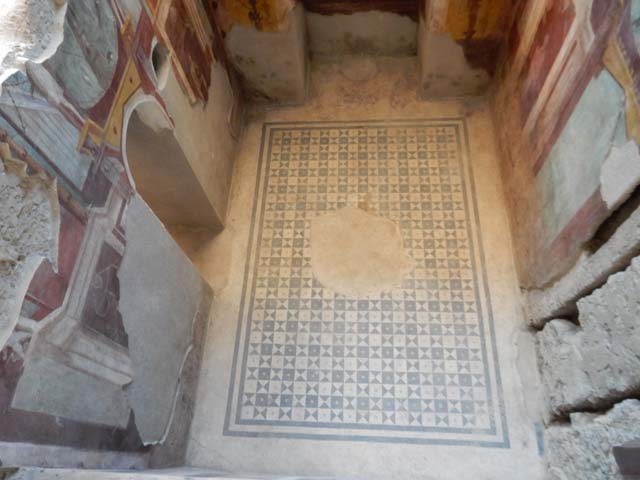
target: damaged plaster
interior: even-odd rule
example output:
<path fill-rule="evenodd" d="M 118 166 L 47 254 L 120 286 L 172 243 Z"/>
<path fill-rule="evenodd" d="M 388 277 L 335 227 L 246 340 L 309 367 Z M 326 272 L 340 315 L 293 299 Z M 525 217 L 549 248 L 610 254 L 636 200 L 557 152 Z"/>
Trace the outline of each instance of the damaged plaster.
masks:
<path fill-rule="evenodd" d="M 57 263 L 59 221 L 59 210 L 55 182 L 38 175 L 28 175 L 25 164 L 20 161 L 10 158 L 9 147 L 3 143 L 0 147 L 0 210 L 0 349 L 5 345 L 18 322 L 21 304 L 33 275 L 43 259 L 49 260 L 54 267 Z"/>
<path fill-rule="evenodd" d="M 234 156 L 237 146 L 236 138 L 240 133 L 241 128 L 232 123 L 234 109 L 239 108 L 237 96 L 233 89 L 226 71 L 220 63 L 213 63 L 211 71 L 211 84 L 208 91 L 209 102 L 192 105 L 183 93 L 178 79 L 172 70 L 168 72 L 165 84 L 161 90 L 161 95 L 166 104 L 167 110 L 175 124 L 173 133 L 215 213 L 219 224 L 224 224 L 230 187 Z M 205 125 L 215 134 L 207 135 L 193 135 Z"/>
<path fill-rule="evenodd" d="M 580 327 L 561 319 L 550 321 L 539 335 L 539 351 L 543 381 L 549 410 L 555 415 L 586 409 L 601 408 L 640 390 L 640 331 L 637 324 L 640 317 L 640 257 L 636 257 L 629 268 L 623 272 L 612 275 L 604 286 L 578 302 Z"/>
<path fill-rule="evenodd" d="M 41 63 L 54 53 L 63 40 L 63 27 L 67 5 L 65 0 L 5 0 L 0 3 L 0 94 L 2 82 L 18 70 L 24 71 L 27 62 Z"/>
<path fill-rule="evenodd" d="M 405 251 L 399 227 L 388 219 L 376 216 L 354 207 L 347 207 L 312 220 L 310 236 L 311 248 L 311 262 L 314 275 L 321 284 L 341 294 L 349 296 L 372 295 L 387 291 L 401 284 L 406 275 L 414 268 L 415 262 Z"/>
<path fill-rule="evenodd" d="M 602 167 L 600 176 L 601 192 L 602 197 L 609 210 L 614 210 L 626 200 L 640 182 L 640 155 L 638 146 L 632 139 L 620 147 L 613 145 Z"/>

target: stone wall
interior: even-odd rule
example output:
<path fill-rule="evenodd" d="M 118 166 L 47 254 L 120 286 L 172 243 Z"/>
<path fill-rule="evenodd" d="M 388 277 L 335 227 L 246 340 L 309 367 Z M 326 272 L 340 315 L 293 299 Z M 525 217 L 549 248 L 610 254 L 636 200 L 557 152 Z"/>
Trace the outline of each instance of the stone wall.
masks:
<path fill-rule="evenodd" d="M 618 404 L 608 412 L 601 414 L 577 413 L 571 415 L 569 425 L 554 425 L 547 429 L 545 436 L 548 470 L 548 480 L 621 480 L 625 478 L 638 478 L 621 475 L 611 452 L 611 446 L 621 445 L 629 441 L 638 439 L 638 424 L 640 424 L 640 400 L 627 400 Z"/>
<path fill-rule="evenodd" d="M 183 457 L 212 292 L 134 188 L 142 179 L 126 161 L 128 126 L 134 111 L 152 128 L 159 119 L 182 153 L 171 158 L 207 193 L 201 197 L 221 226 L 224 222 L 234 152 L 243 119 L 237 78 L 229 68 L 217 27 L 209 22 L 199 2 L 140 0 L 87 2 L 83 0 L 24 0 L 26 12 L 34 15 L 33 32 L 19 32 L 19 39 L 51 41 L 50 45 L 25 44 L 23 50 L 34 54 L 19 65 L 11 65 L 0 96 L 0 314 L 0 463 L 20 463 L 68 465 L 84 462 L 84 467 L 134 466 L 180 464 Z M 63 36 L 40 31 L 58 17 L 37 24 L 38 12 L 46 17 L 52 9 L 64 12 Z M 162 160 L 149 149 L 153 161 L 145 169 L 162 168 Z M 155 104 L 159 117 L 145 116 L 146 104 Z M 168 448 L 157 455 L 151 445 Z M 2 24 L 0 35 L 12 35 Z M 158 338 L 148 341 L 154 331 Z"/>
<path fill-rule="evenodd" d="M 640 392 L 640 309 L 640 257 L 636 257 L 627 269 L 610 276 L 604 285 L 577 301 L 578 316 L 575 323 L 561 318 L 548 321 L 537 335 L 539 362 L 544 388 L 545 408 L 548 425 L 545 435 L 547 447 L 547 461 L 551 478 L 560 480 L 573 478 L 602 479 L 621 478 L 611 450 L 627 441 L 640 439 L 638 420 L 640 416 L 640 402 L 628 399 L 637 397 Z"/>
<path fill-rule="evenodd" d="M 640 391 L 640 306 L 640 257 L 636 257 L 627 269 L 610 277 L 605 285 L 578 301 L 578 325 L 567 320 L 555 319 L 547 323 L 538 335 L 543 379 L 547 394 L 547 407 L 551 415 L 559 417 L 578 410 L 601 410 L 620 400 L 633 396 Z"/>

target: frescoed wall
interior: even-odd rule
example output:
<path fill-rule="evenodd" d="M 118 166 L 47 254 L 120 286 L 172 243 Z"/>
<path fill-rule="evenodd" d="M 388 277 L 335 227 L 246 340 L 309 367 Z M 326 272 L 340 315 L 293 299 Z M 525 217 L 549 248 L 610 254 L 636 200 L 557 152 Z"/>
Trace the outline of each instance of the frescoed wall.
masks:
<path fill-rule="evenodd" d="M 504 66 L 499 73 L 499 82 L 495 105 L 500 144 L 504 154 L 503 170 L 508 196 L 512 204 L 512 219 L 521 279 L 524 286 L 540 288 L 555 280 L 570 268 L 603 221 L 625 201 L 640 181 L 638 144 L 640 69 L 638 22 L 640 17 L 639 2 L 620 0 L 554 0 L 521 2 L 510 33 Z"/>
<path fill-rule="evenodd" d="M 30 257 L 14 245 L 0 244 L 0 267 L 3 283 L 0 308 L 16 315 L 0 317 L 0 442 L 21 442 L 123 451 L 145 451 L 145 445 L 164 441 L 178 387 L 186 349 L 201 343 L 213 293 L 136 191 L 135 184 L 144 181 L 126 162 L 130 119 L 153 129 L 162 124 L 162 136 L 184 155 L 173 155 L 174 171 L 189 171 L 188 182 L 216 192 L 209 197 L 201 193 L 200 202 L 209 205 L 212 231 L 223 227 L 240 107 L 235 83 L 228 72 L 217 35 L 200 3 L 192 0 L 100 1 L 68 0 L 63 40 L 56 52 L 43 63 L 29 63 L 3 83 L 0 104 L 1 181 L 12 195 L 0 210 L 3 242 L 9 237 L 9 226 L 28 219 L 35 226 L 21 236 L 38 235 L 37 256 Z M 185 134 L 182 122 L 192 110 L 213 131 L 205 143 Z M 145 267 L 172 264 L 163 278 L 145 279 L 134 251 L 143 252 Z M 147 375 L 148 362 L 165 363 L 159 374 Z M 146 169 L 163 169 L 163 158 L 150 158 Z M 172 337 L 149 342 L 148 335 L 155 331 Z M 145 116 L 145 103 L 157 106 L 155 116 Z"/>

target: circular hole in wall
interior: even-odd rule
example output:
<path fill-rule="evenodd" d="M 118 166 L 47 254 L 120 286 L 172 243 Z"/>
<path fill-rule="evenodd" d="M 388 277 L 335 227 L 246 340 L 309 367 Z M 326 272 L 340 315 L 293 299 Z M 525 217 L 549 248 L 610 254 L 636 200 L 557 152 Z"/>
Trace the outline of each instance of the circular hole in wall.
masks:
<path fill-rule="evenodd" d="M 170 65 L 170 52 L 164 44 L 158 42 L 153 48 L 151 58 L 153 69 L 155 74 L 158 87 L 161 89 L 165 86 L 168 77 Z"/>

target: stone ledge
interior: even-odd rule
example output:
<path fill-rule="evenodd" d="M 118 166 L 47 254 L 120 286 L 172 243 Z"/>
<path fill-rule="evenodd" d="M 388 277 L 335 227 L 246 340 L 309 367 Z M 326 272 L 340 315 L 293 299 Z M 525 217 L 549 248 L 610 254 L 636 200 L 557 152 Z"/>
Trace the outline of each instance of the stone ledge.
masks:
<path fill-rule="evenodd" d="M 552 426 L 545 431 L 545 439 L 549 480 L 612 480 L 624 478 L 620 473 L 612 452 L 612 447 L 638 438 L 640 434 L 638 427 L 640 423 L 640 400 L 625 400 L 603 415 L 599 415 L 579 413 L 571 415 L 571 424 L 564 426 Z"/>
<path fill-rule="evenodd" d="M 555 416 L 561 416 L 578 410 L 607 408 L 613 403 L 628 397 L 640 390 L 640 329 L 637 322 L 640 317 L 640 257 L 636 257 L 626 271 L 611 276 L 604 286 L 578 302 L 580 327 L 566 320 L 552 319 L 538 335 L 538 350 L 548 411 Z"/>
<path fill-rule="evenodd" d="M 585 253 L 568 273 L 548 288 L 533 290 L 526 293 L 525 312 L 528 323 L 535 328 L 540 328 L 551 319 L 570 314 L 575 312 L 577 300 L 588 294 L 594 289 L 606 282 L 608 276 L 627 266 L 630 260 L 640 252 L 640 208 L 635 210 L 625 222 L 621 224 L 611 238 L 593 254 L 589 255 Z"/>

